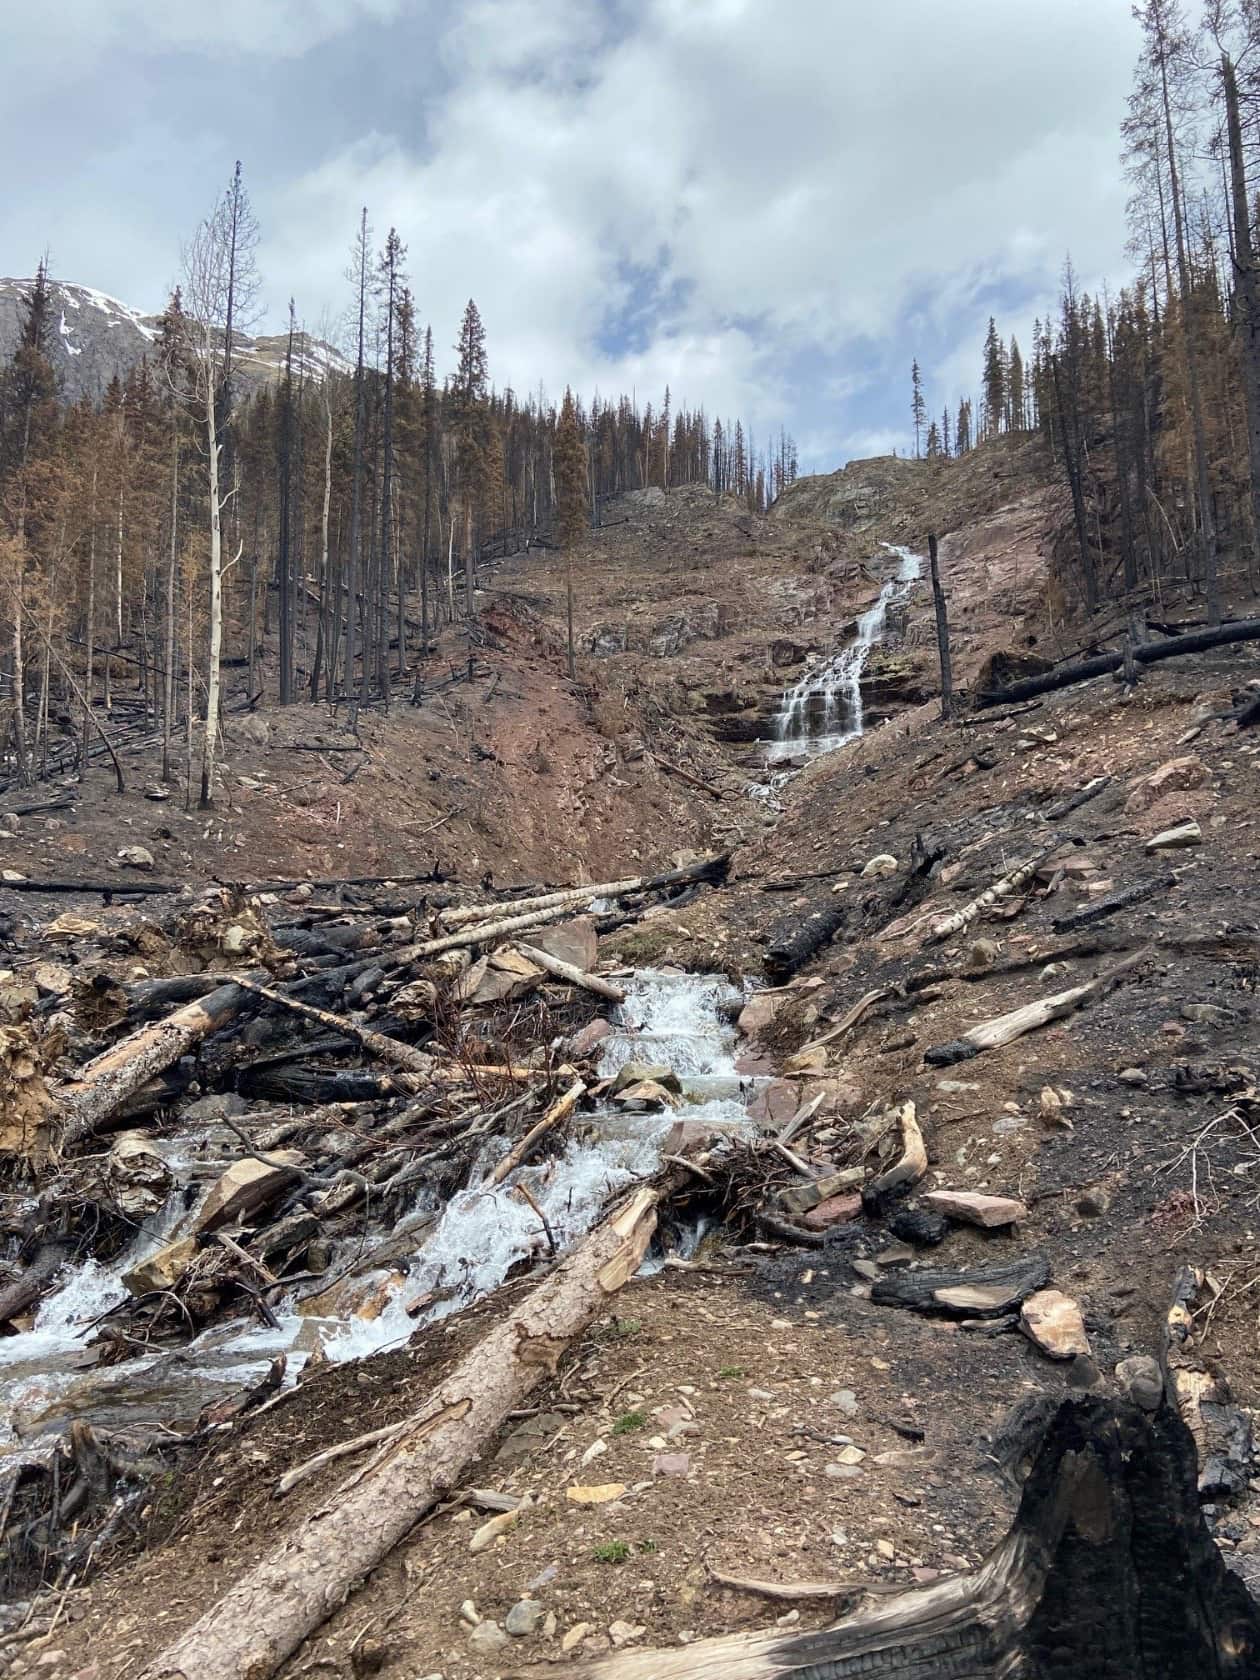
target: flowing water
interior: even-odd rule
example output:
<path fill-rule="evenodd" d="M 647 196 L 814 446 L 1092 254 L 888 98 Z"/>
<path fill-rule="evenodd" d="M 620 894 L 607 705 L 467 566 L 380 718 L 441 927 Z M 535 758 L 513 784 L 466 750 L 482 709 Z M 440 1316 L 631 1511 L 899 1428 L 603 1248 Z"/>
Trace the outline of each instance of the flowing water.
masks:
<path fill-rule="evenodd" d="M 906 548 L 884 544 L 899 560 L 898 573 L 884 584 L 875 603 L 857 620 L 857 633 L 852 643 L 821 665 L 807 672 L 793 688 L 785 692 L 776 724 L 776 738 L 767 748 L 766 759 L 771 764 L 786 759 L 812 758 L 833 750 L 862 735 L 864 727 L 861 681 L 871 650 L 882 641 L 889 606 L 905 598 L 922 575 L 923 558 Z"/>
<path fill-rule="evenodd" d="M 318 1343 L 337 1361 L 403 1344 L 419 1324 L 443 1317 L 496 1289 L 519 1263 L 547 1254 L 548 1238 L 540 1218 L 512 1188 L 525 1184 L 563 1252 L 595 1224 L 610 1196 L 657 1170 L 666 1136 L 679 1119 L 718 1134 L 749 1130 L 744 1098 L 753 1082 L 735 1072 L 735 1032 L 726 1016 L 741 994 L 723 977 L 643 970 L 632 979 L 602 1047 L 600 1074 L 609 1077 L 630 1060 L 667 1064 L 684 1087 L 680 1108 L 637 1113 L 609 1105 L 574 1122 L 572 1137 L 560 1155 L 523 1166 L 499 1187 L 488 1183 L 494 1166 L 511 1144 L 506 1137 L 487 1137 L 464 1190 L 450 1200 L 435 1221 L 423 1195 L 395 1229 L 417 1226 L 417 1247 L 397 1272 L 358 1280 L 353 1299 L 336 1316 L 304 1317 L 295 1298 L 275 1306 L 278 1329 L 238 1321 L 210 1328 L 184 1347 L 97 1368 L 91 1341 L 101 1316 L 127 1297 L 121 1275 L 192 1220 L 181 1189 L 138 1234 L 124 1254 L 106 1265 L 90 1259 L 71 1268 L 41 1306 L 30 1331 L 0 1341 L 0 1379 L 6 1403 L 0 1422 L 0 1463 L 77 1416 L 113 1426 L 194 1417 L 206 1400 L 256 1382 L 279 1353 L 287 1353 L 290 1380 Z M 334 1274 L 354 1256 L 334 1256 Z"/>

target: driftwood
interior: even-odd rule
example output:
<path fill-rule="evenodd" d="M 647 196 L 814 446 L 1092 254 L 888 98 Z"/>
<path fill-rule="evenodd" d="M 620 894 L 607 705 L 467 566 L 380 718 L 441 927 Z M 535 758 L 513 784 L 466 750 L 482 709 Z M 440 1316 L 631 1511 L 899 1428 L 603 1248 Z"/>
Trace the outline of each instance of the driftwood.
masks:
<path fill-rule="evenodd" d="M 978 1569 L 896 1595 L 814 1633 L 774 1629 L 694 1642 L 682 1648 L 623 1652 L 589 1663 L 508 1668 L 508 1680 L 687 1680 L 912 1680 L 1157 1680 L 1254 1680 L 1260 1672 L 1260 1611 L 1209 1535 L 1197 1498 L 1194 1441 L 1168 1406 L 1149 1417 L 1136 1407 L 1090 1396 L 1064 1402 L 1050 1422 L 1033 1462 L 1011 1530 Z"/>
<path fill-rule="evenodd" d="M 901 1151 L 897 1160 L 888 1171 L 870 1180 L 864 1188 L 863 1202 L 876 1203 L 895 1191 L 904 1191 L 924 1177 L 928 1169 L 928 1159 L 924 1140 L 918 1122 L 915 1102 L 907 1100 L 897 1112 L 896 1118 L 901 1142 Z"/>
<path fill-rule="evenodd" d="M 1025 700 L 1120 670 L 1125 666 L 1126 652 L 1102 655 L 1011 684 L 1001 689 L 977 695 L 975 705 L 981 707 Z M 1138 664 L 1150 664 L 1227 645 L 1260 638 L 1260 620 L 1241 621 L 1161 641 L 1148 643 L 1132 649 L 1132 659 Z"/>
<path fill-rule="evenodd" d="M 970 1029 L 960 1039 L 929 1048 L 925 1053 L 925 1061 L 934 1066 L 952 1065 L 986 1051 L 1004 1047 L 1027 1033 L 1068 1015 L 1105 993 L 1149 954 L 1144 948 L 1088 982 L 1025 1005 Z"/>
<path fill-rule="evenodd" d="M 481 1455 L 507 1417 L 553 1371 L 566 1348 L 637 1270 L 656 1226 L 657 1192 L 644 1188 L 590 1234 L 550 1276 L 466 1355 L 402 1432 L 384 1442 L 369 1462 L 324 1498 L 296 1529 L 281 1538 L 190 1628 L 155 1660 L 146 1680 L 265 1680 L 342 1602 Z"/>
<path fill-rule="evenodd" d="M 244 986 L 230 981 L 159 1021 L 142 1027 L 84 1066 L 75 1079 L 55 1091 L 64 1120 L 66 1140 L 73 1142 L 96 1131 L 140 1088 L 193 1048 L 200 1040 L 229 1023 L 247 1003 L 250 995 Z"/>
<path fill-rule="evenodd" d="M 625 992 L 605 979 L 589 973 L 530 944 L 521 943 L 516 947 L 526 959 L 558 979 L 612 1002 L 621 1003 L 625 1001 Z"/>

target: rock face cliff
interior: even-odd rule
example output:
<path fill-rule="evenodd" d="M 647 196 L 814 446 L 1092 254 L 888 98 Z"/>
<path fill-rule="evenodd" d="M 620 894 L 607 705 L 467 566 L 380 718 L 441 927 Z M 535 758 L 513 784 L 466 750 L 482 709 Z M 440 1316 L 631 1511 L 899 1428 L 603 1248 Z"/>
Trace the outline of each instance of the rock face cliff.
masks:
<path fill-rule="evenodd" d="M 48 347 L 62 399 L 70 404 L 80 400 L 99 401 L 115 375 L 123 379 L 145 356 L 152 356 L 160 325 L 160 316 L 144 314 L 94 288 L 51 279 L 52 327 Z M 239 333 L 235 337 L 237 368 L 242 387 L 251 388 L 278 376 L 283 366 L 287 343 L 286 334 L 253 336 Z M 31 279 L 0 278 L 0 365 L 9 359 L 16 345 L 25 303 L 35 282 Z M 343 370 L 347 366 L 340 354 L 302 333 L 296 343 L 309 375 L 319 376 L 328 357 L 333 368 Z"/>

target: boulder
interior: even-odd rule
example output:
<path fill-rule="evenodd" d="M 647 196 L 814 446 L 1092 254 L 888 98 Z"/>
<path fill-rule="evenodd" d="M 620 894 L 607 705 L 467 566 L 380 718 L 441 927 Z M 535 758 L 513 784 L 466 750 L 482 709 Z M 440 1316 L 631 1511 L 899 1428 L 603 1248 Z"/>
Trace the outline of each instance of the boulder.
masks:
<path fill-rule="evenodd" d="M 606 1038 L 612 1035 L 613 1029 L 609 1021 L 601 1017 L 597 1017 L 569 1038 L 567 1049 L 569 1055 L 576 1058 L 583 1058 L 594 1053 Z"/>
<path fill-rule="evenodd" d="M 666 1065 L 635 1061 L 631 1061 L 624 1064 L 617 1072 L 612 1081 L 611 1094 L 615 1096 L 636 1084 L 654 1083 L 673 1095 L 681 1095 L 681 1082 L 671 1068 Z"/>
<path fill-rule="evenodd" d="M 525 938 L 525 942 L 554 957 L 587 972 L 593 971 L 597 958 L 597 933 L 594 921 L 589 918 L 578 918 L 556 926 L 532 930 Z"/>
<path fill-rule="evenodd" d="M 155 857 L 146 847 L 139 845 L 134 845 L 121 848 L 117 854 L 120 862 L 126 867 L 144 871 L 152 871 L 155 866 Z"/>
<path fill-rule="evenodd" d="M 187 1236 L 169 1242 L 121 1276 L 123 1284 L 133 1295 L 138 1296 L 155 1291 L 172 1289 L 180 1282 L 197 1252 L 199 1246 L 195 1237 Z"/>
<path fill-rule="evenodd" d="M 1125 810 L 1129 813 L 1144 812 L 1170 793 L 1196 789 L 1204 785 L 1208 778 L 1207 768 L 1196 755 L 1186 755 L 1168 761 L 1134 783 L 1126 801 Z"/>
<path fill-rule="evenodd" d="M 651 1079 L 645 1079 L 627 1085 L 614 1093 L 613 1100 L 621 1106 L 652 1108 L 671 1105 L 674 1099 L 671 1093 L 663 1084 Z"/>
<path fill-rule="evenodd" d="M 995 1229 L 1010 1225 L 1028 1217 L 1026 1205 L 1014 1198 L 990 1195 L 977 1192 L 944 1190 L 925 1193 L 920 1199 L 936 1211 L 956 1220 L 987 1229 Z"/>
<path fill-rule="evenodd" d="M 250 1217 L 273 1201 L 294 1182 L 305 1158 L 299 1151 L 282 1150 L 269 1153 L 266 1161 L 250 1156 L 237 1161 L 225 1171 L 211 1189 L 196 1216 L 193 1228 L 196 1232 L 211 1232 Z"/>
<path fill-rule="evenodd" d="M 746 1037 L 755 1038 L 763 1036 L 773 1023 L 782 1001 L 781 996 L 764 993 L 754 993 L 740 1012 L 737 1022 L 738 1031 Z"/>
<path fill-rule="evenodd" d="M 1027 1297 L 1021 1306 L 1020 1327 L 1033 1343 L 1053 1359 L 1066 1360 L 1091 1353 L 1080 1309 L 1075 1301 L 1056 1289 L 1043 1289 Z"/>

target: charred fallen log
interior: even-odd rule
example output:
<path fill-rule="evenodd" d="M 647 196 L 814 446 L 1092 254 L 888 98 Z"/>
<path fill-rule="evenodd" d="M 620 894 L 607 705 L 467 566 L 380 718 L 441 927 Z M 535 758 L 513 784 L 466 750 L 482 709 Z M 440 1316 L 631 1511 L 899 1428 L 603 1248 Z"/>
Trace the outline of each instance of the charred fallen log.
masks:
<path fill-rule="evenodd" d="M 1127 653 L 1109 653 L 1020 681 L 999 689 L 978 693 L 975 703 L 979 708 L 1025 700 L 1120 670 L 1125 667 Z M 1145 665 L 1240 642 L 1260 639 L 1260 620 L 1251 619 L 1135 647 L 1130 655 L 1136 663 Z"/>
<path fill-rule="evenodd" d="M 777 982 L 788 979 L 836 936 L 847 920 L 847 910 L 838 898 L 829 893 L 801 911 L 790 913 L 778 919 L 771 930 L 762 964 L 767 977 Z"/>

